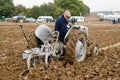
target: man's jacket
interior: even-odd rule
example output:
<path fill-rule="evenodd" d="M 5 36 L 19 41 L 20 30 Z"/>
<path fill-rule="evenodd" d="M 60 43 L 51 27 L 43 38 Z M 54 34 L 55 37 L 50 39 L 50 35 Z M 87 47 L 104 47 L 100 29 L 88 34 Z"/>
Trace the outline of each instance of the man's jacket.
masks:
<path fill-rule="evenodd" d="M 63 42 L 64 42 L 64 38 L 68 30 L 67 27 L 68 21 L 65 19 L 63 14 L 61 15 L 60 15 L 56 21 L 56 22 L 55 26 L 54 31 L 59 31 L 59 40 Z"/>

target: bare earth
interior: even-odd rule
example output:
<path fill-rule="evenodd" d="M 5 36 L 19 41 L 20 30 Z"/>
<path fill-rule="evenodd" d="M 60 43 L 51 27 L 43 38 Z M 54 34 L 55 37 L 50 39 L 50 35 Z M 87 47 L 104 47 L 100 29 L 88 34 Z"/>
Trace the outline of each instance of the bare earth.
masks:
<path fill-rule="evenodd" d="M 26 48 L 26 43 L 25 39 L 21 30 L 18 26 L 20 24 L 21 24 L 25 27 L 23 27 L 27 36 L 28 37 L 32 31 L 36 29 L 36 27 L 40 25 L 40 23 L 0 23 L 0 80 L 120 80 L 120 44 L 119 46 L 120 40 L 120 24 L 114 24 L 114 25 L 109 22 L 102 22 L 94 21 L 96 22 L 92 22 L 78 23 L 76 23 L 80 25 L 87 26 L 89 29 L 89 39 L 98 43 L 101 49 L 99 55 L 97 56 L 93 56 L 87 55 L 86 59 L 80 63 L 76 61 L 74 65 L 67 65 L 66 68 L 63 66 L 63 62 L 58 60 L 54 61 L 53 62 L 48 65 L 50 65 L 48 69 L 45 68 L 43 63 L 35 67 L 32 67 L 29 71 L 29 73 L 25 75 L 21 75 L 23 71 L 27 69 L 26 62 L 26 60 L 23 60 L 22 57 L 22 53 Z M 48 23 L 45 25 L 48 25 L 53 31 L 54 25 L 54 23 Z M 109 47 L 107 47 L 112 45 L 116 45 L 115 46 Z M 108 48 L 104 49 L 102 49 L 106 47 Z"/>

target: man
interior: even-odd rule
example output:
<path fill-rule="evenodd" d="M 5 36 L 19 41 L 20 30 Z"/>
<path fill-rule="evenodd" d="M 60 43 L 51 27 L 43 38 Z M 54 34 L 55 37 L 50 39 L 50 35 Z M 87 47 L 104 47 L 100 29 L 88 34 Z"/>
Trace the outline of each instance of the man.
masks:
<path fill-rule="evenodd" d="M 56 21 L 54 30 L 57 31 L 59 31 L 59 40 L 63 42 L 64 42 L 64 38 L 68 30 L 67 28 L 68 20 L 71 16 L 70 10 L 69 12 L 67 9 L 64 13 L 65 14 L 60 15 Z"/>

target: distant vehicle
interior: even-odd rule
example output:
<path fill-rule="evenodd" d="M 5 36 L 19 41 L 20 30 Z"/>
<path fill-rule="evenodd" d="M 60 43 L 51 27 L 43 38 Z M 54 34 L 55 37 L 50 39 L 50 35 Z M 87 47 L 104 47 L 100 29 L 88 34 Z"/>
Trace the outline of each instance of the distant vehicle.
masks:
<path fill-rule="evenodd" d="M 100 21 L 107 20 L 111 20 L 112 18 L 111 19 L 112 15 L 112 12 L 108 11 L 103 11 L 99 13 L 96 15 L 100 17 Z"/>
<path fill-rule="evenodd" d="M 100 21 L 106 21 L 104 20 L 113 21 L 115 23 L 116 23 L 120 22 L 120 13 L 112 12 L 108 11 L 104 11 L 99 13 L 96 15 L 100 17 Z"/>
<path fill-rule="evenodd" d="M 53 22 L 53 17 L 51 16 L 40 16 L 37 18 L 37 22 Z"/>
<path fill-rule="evenodd" d="M 26 22 L 36 22 L 36 19 L 31 17 L 30 18 L 26 18 Z"/>
<path fill-rule="evenodd" d="M 12 22 L 12 18 L 5 18 L 5 22 Z"/>
<path fill-rule="evenodd" d="M 26 16 L 21 15 L 23 14 L 18 14 L 17 16 L 13 16 L 12 18 L 13 22 L 22 22 L 20 23 L 26 22 Z"/>
<path fill-rule="evenodd" d="M 74 19 L 76 23 L 77 22 L 84 22 L 84 17 L 82 16 L 71 16 L 70 21 Z"/>

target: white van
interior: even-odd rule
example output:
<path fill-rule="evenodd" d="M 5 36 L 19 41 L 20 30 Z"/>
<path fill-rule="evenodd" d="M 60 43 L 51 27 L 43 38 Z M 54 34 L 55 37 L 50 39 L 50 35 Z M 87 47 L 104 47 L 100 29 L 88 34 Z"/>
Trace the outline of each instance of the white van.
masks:
<path fill-rule="evenodd" d="M 53 17 L 51 16 L 40 16 L 37 18 L 37 22 L 53 22 Z"/>
<path fill-rule="evenodd" d="M 71 19 L 75 19 L 75 22 L 84 22 L 84 17 L 82 16 L 71 16 L 70 20 Z"/>

